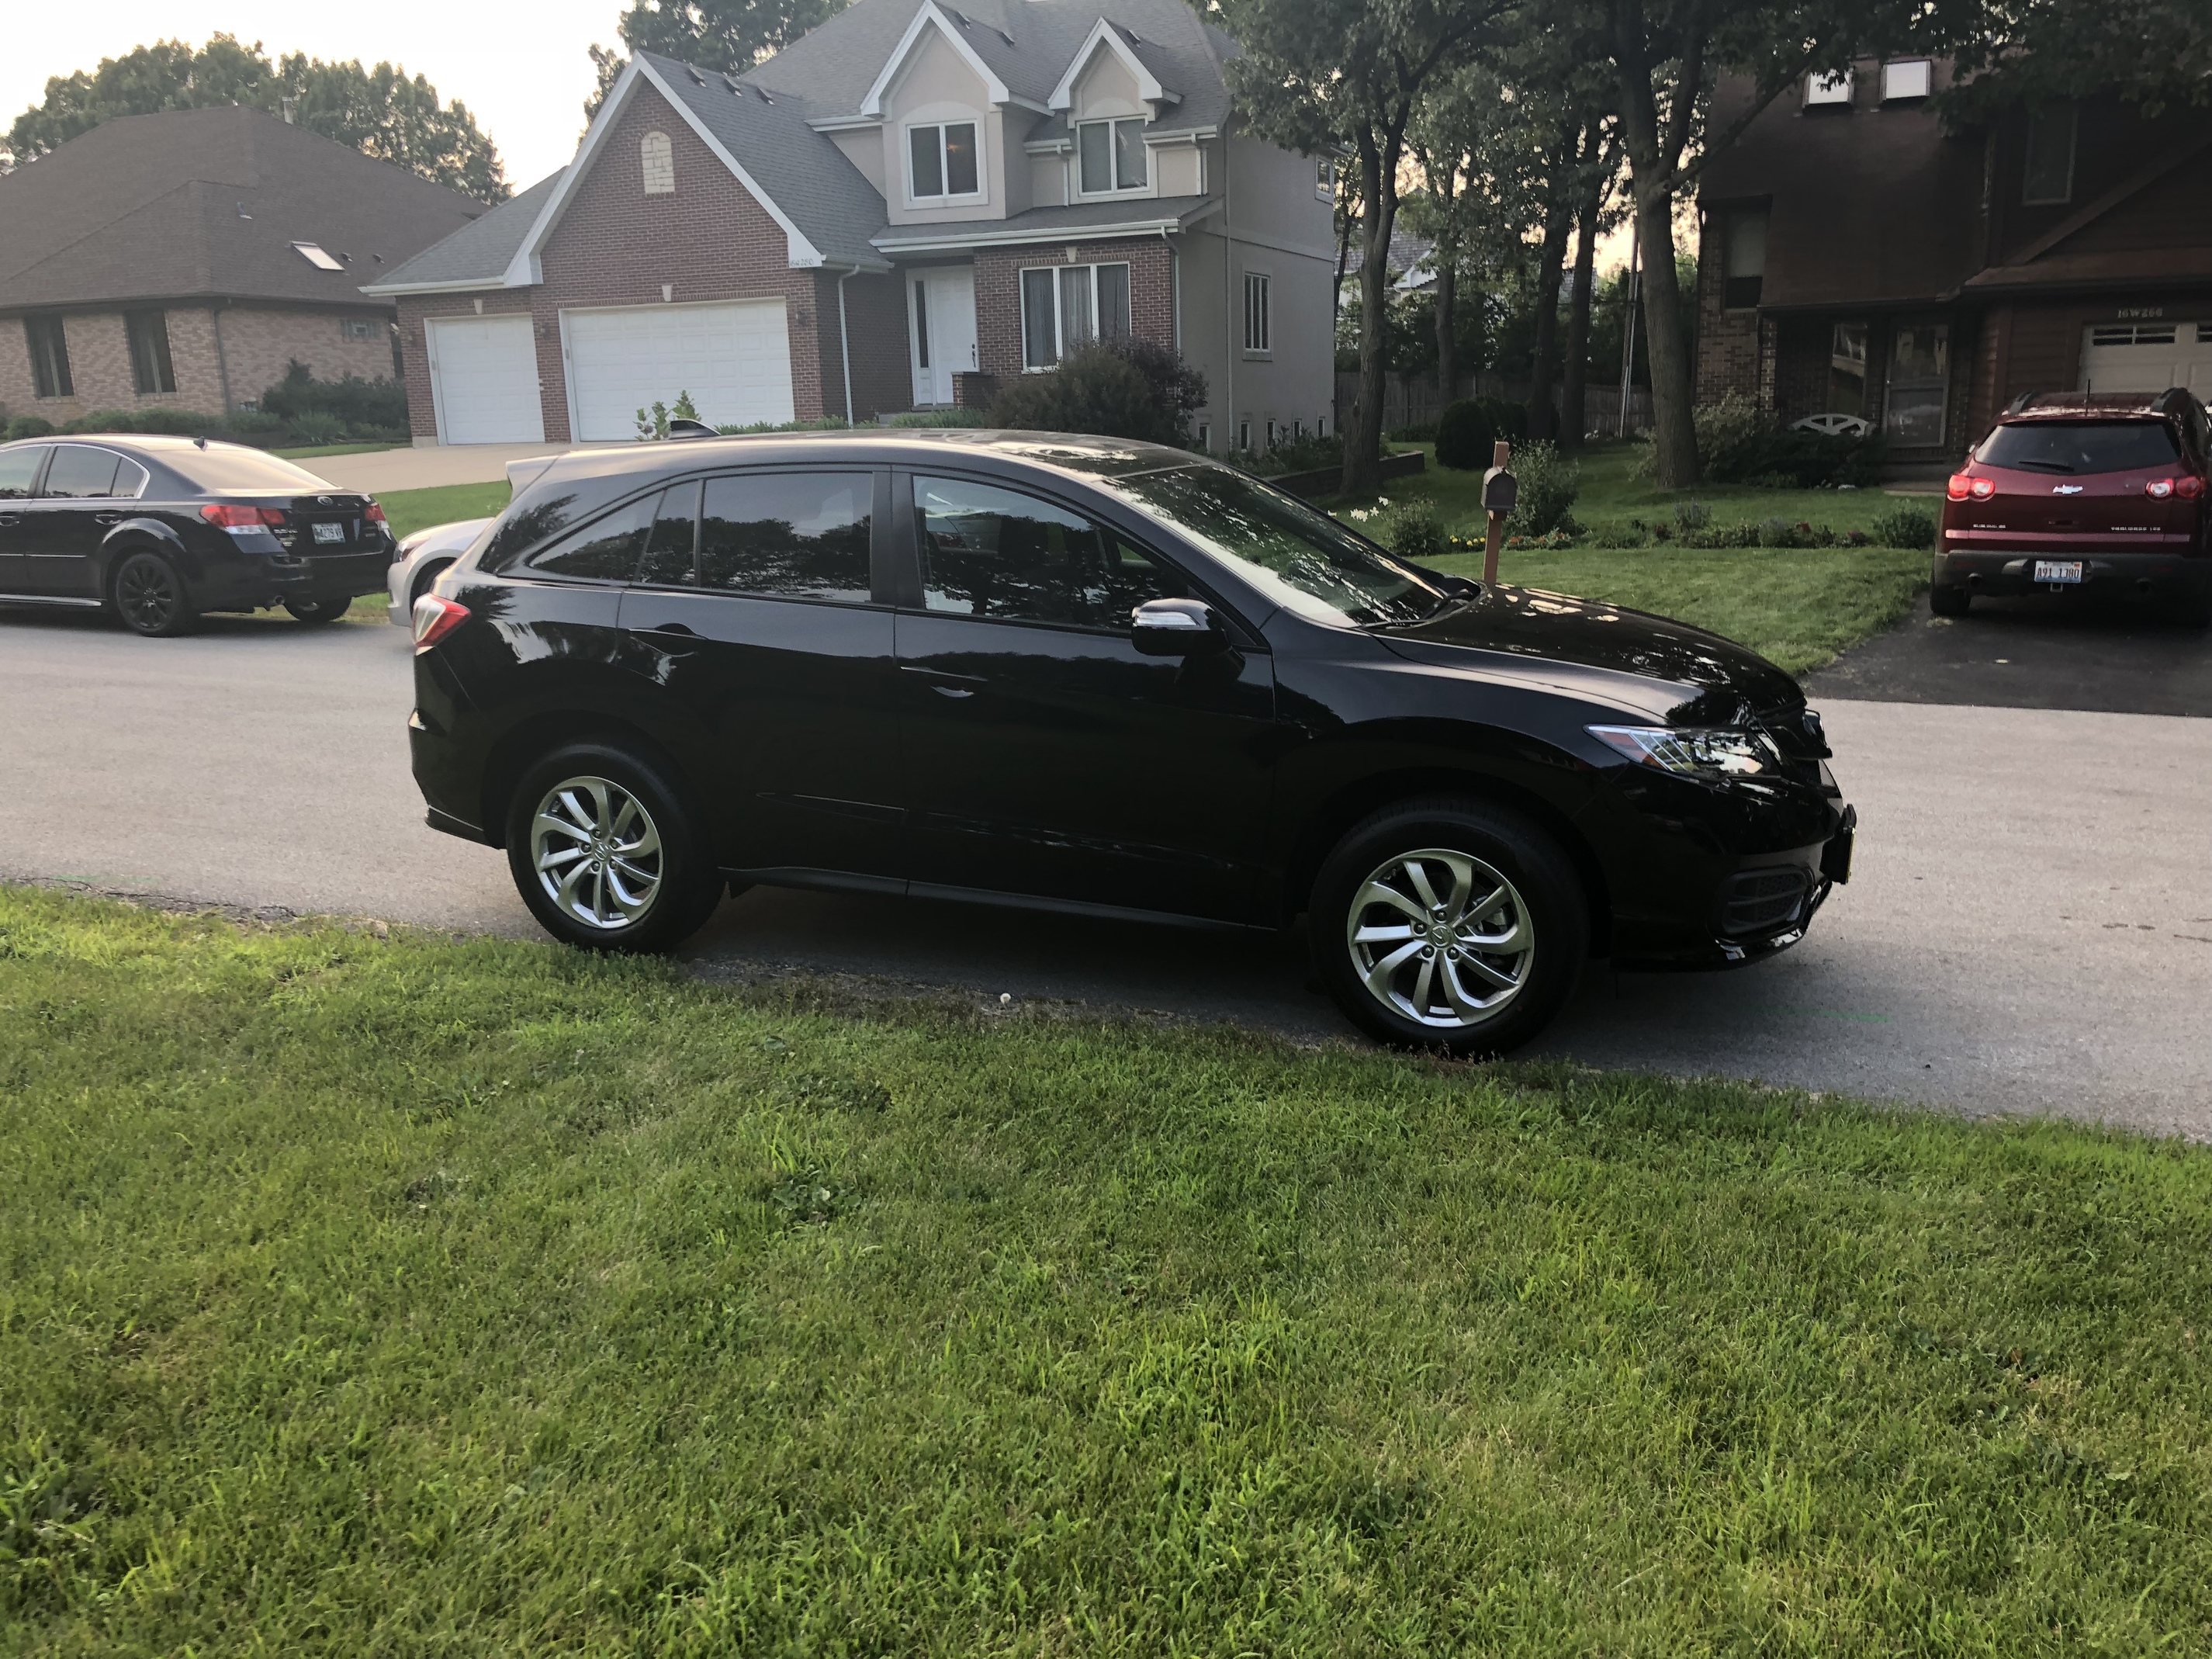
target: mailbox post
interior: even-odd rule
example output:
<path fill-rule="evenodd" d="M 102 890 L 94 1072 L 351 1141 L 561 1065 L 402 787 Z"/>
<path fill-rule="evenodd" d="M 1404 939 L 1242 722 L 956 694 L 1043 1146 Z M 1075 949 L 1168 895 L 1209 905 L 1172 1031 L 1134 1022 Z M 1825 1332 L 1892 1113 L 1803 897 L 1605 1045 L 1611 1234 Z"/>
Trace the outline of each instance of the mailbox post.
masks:
<path fill-rule="evenodd" d="M 1484 577 L 1485 585 L 1496 585 L 1504 520 L 1516 504 L 1517 483 L 1508 467 L 1510 444 L 1503 439 L 1494 444 L 1492 465 L 1485 472 L 1482 486 L 1482 501 L 1486 514 Z"/>

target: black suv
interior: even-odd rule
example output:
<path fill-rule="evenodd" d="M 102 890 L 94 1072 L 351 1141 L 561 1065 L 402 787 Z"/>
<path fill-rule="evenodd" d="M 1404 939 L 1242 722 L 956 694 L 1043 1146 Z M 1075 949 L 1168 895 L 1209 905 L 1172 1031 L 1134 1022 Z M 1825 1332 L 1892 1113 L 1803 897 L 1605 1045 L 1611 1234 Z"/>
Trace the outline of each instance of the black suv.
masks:
<path fill-rule="evenodd" d="M 1477 1054 L 1525 1042 L 1558 1010 L 1586 957 L 1692 968 L 1743 963 L 1794 944 L 1849 862 L 1853 816 L 1829 775 L 1821 729 L 1790 677 L 1723 639 L 1630 611 L 1436 574 L 1395 558 L 1322 514 L 1239 472 L 1183 452 L 1103 439 L 962 432 L 755 437 L 571 454 L 545 471 L 417 605 L 413 763 L 435 828 L 505 848 L 521 895 L 549 932 L 580 945 L 665 949 L 698 928 L 727 886 L 755 883 L 971 900 L 1093 915 L 1272 929 L 1308 913 L 1322 976 L 1352 1018 L 1383 1040 Z"/>
<path fill-rule="evenodd" d="M 0 446 L 0 602 L 112 609 L 134 631 L 155 637 L 188 632 L 202 613 L 283 606 L 302 623 L 322 623 L 343 616 L 356 596 L 383 591 L 394 548 L 383 511 L 370 496 L 341 491 L 292 463 L 247 447 L 184 438 L 136 435 L 28 440 Z"/>

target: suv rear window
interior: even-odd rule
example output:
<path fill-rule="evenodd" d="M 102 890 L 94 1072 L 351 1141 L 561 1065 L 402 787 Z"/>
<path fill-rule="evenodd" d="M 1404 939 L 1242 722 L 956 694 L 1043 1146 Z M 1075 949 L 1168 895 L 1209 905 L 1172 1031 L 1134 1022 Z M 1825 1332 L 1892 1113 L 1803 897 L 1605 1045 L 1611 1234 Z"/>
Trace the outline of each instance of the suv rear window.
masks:
<path fill-rule="evenodd" d="M 2039 422 L 2000 425 L 1983 445 L 1976 458 L 1985 465 L 2059 474 L 2093 474 L 2168 467 L 2179 458 L 2169 427 L 2162 420 L 2119 422 Z"/>

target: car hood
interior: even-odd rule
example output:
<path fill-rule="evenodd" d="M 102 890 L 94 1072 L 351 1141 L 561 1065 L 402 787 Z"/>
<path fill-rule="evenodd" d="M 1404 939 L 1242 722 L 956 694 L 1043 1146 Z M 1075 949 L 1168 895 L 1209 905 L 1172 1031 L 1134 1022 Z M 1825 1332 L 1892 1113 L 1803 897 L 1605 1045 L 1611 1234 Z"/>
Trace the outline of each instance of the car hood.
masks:
<path fill-rule="evenodd" d="M 1729 723 L 1746 708 L 1763 714 L 1800 708 L 1804 696 L 1794 678 L 1754 653 L 1723 637 L 1648 613 L 1547 592 L 1497 584 L 1428 623 L 1376 631 L 1376 637 L 1395 653 L 1412 661 L 1547 684 L 1685 725 Z"/>

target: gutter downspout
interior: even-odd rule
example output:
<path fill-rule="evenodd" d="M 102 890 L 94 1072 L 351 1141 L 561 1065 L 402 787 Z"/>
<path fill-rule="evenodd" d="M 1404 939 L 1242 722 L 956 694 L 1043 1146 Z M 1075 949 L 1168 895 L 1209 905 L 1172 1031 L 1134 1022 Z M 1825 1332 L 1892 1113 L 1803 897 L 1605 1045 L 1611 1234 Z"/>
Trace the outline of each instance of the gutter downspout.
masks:
<path fill-rule="evenodd" d="M 1182 321 L 1181 302 L 1180 254 L 1170 232 L 1164 225 L 1158 232 L 1170 253 L 1171 282 L 1171 332 L 1174 349 L 1179 359 L 1182 351 Z"/>
<path fill-rule="evenodd" d="M 857 264 L 842 274 L 837 282 L 837 296 L 846 415 L 848 429 L 854 425 L 854 404 L 851 379 L 849 343 L 845 297 L 845 283 L 860 270 Z"/>
<path fill-rule="evenodd" d="M 1231 192 L 1231 136 L 1226 118 L 1222 124 L 1223 162 L 1222 173 L 1224 210 L 1223 228 L 1224 269 L 1224 335 L 1227 345 L 1225 362 L 1225 448 L 1235 448 L 1238 430 L 1235 390 L 1235 367 L 1241 347 L 1241 322 L 1234 304 L 1235 279 L 1233 252 L 1233 222 Z"/>

